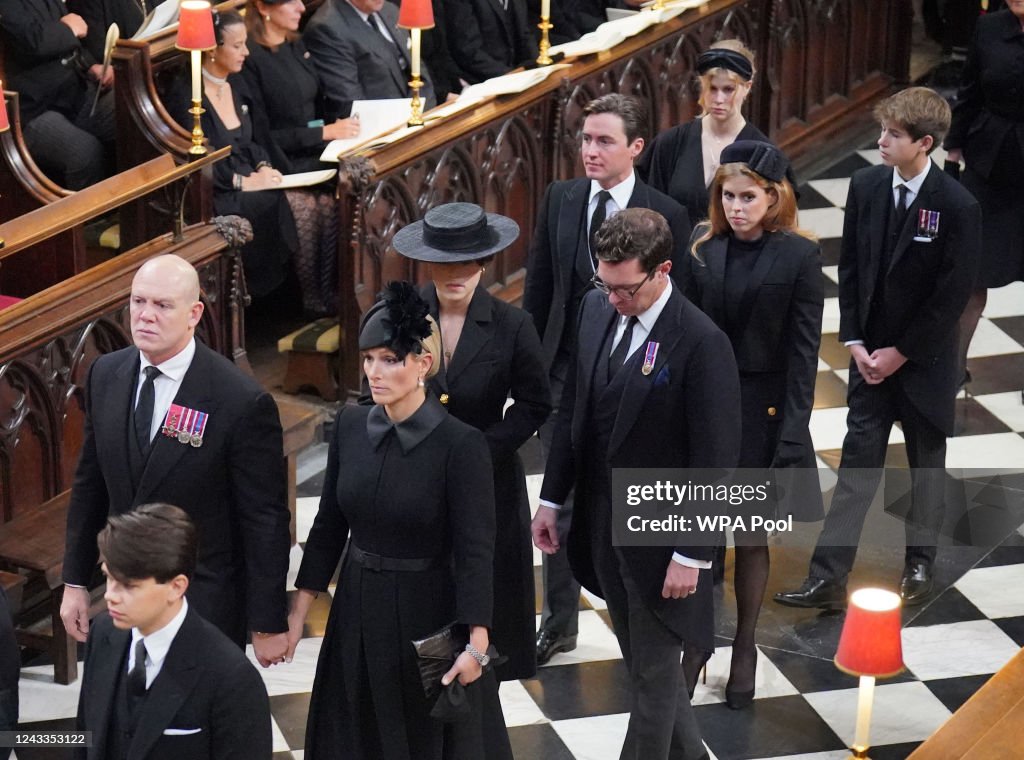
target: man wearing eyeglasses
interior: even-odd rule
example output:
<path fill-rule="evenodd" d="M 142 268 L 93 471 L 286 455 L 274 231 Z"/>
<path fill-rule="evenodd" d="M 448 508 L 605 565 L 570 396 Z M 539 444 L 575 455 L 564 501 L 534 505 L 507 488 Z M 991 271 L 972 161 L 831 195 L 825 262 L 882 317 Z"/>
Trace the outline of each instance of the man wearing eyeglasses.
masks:
<path fill-rule="evenodd" d="M 650 208 L 667 218 L 673 240 L 671 258 L 678 276 L 689 270 L 686 260 L 691 224 L 685 208 L 666 195 L 644 184 L 634 173 L 633 164 L 642 151 L 648 131 L 647 112 L 634 97 L 608 93 L 585 106 L 581 142 L 581 154 L 586 176 L 568 181 L 557 181 L 548 186 L 532 241 L 522 306 L 533 317 L 547 362 L 555 410 L 540 432 L 542 444 L 548 449 L 561 394 L 575 343 L 576 318 L 581 300 L 591 288 L 597 265 L 592 242 L 603 221 L 625 208 Z M 537 644 L 538 665 L 546 663 L 555 653 L 576 648 L 579 589 L 562 554 L 543 558 L 544 609 Z M 566 503 L 559 521 L 563 536 L 568 527 L 572 500 Z"/>
<path fill-rule="evenodd" d="M 712 546 L 617 547 L 612 544 L 611 479 L 615 468 L 731 468 L 738 462 L 740 431 L 738 371 L 728 337 L 671 283 L 672 237 L 664 217 L 648 209 L 626 209 L 604 223 L 596 237 L 597 269 L 593 281 L 597 291 L 586 294 L 579 311 L 576 360 L 568 376 L 546 466 L 540 501 L 532 526 L 534 542 L 545 554 L 558 556 L 562 540 L 557 529 L 558 513 L 570 491 L 575 487 L 575 504 L 568 540 L 568 558 L 574 575 L 587 589 L 604 598 L 631 679 L 631 712 L 620 760 L 699 760 L 707 756 L 690 704 L 680 664 L 681 647 L 713 648 Z"/>

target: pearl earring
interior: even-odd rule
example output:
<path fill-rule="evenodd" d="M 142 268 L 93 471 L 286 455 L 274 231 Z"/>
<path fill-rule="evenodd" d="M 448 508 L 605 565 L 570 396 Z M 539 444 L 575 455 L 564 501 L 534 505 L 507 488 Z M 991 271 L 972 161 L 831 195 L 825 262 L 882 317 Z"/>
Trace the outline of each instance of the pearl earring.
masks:
<path fill-rule="evenodd" d="M 418 386 L 421 387 L 425 387 L 425 383 L 423 377 L 418 378 Z"/>
<path fill-rule="evenodd" d="M 265 19 L 268 23 L 270 21 L 270 17 L 269 13 L 267 14 L 265 14 Z"/>

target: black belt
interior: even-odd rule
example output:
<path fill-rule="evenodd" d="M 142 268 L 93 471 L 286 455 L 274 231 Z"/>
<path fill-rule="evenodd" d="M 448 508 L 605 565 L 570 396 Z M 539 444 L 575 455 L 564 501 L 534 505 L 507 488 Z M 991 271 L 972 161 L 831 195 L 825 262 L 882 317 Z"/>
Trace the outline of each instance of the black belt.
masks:
<path fill-rule="evenodd" d="M 395 571 L 418 572 L 429 570 L 442 565 L 441 559 L 437 557 L 419 558 L 395 558 L 382 556 L 364 551 L 350 541 L 348 553 L 352 560 L 360 564 L 366 569 L 374 571 Z"/>

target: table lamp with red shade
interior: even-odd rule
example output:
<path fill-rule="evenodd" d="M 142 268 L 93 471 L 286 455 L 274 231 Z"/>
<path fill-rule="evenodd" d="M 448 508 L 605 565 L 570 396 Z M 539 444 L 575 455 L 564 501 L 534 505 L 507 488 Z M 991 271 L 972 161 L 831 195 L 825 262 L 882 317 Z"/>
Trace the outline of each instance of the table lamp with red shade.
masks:
<path fill-rule="evenodd" d="M 860 760 L 868 760 L 868 738 L 871 716 L 875 679 L 895 676 L 904 670 L 901 641 L 901 598 L 893 592 L 874 588 L 863 588 L 851 594 L 837 652 L 833 661 L 839 669 L 859 678 L 857 721 L 854 742 L 851 748 L 854 757 Z"/>
<path fill-rule="evenodd" d="M 202 102 L 201 79 L 202 63 L 201 56 L 203 51 L 215 48 L 216 44 L 211 4 L 205 0 L 182 0 L 180 7 L 176 45 L 178 49 L 190 51 L 191 57 L 192 108 L 188 110 L 194 117 L 194 124 L 192 132 L 192 144 L 189 150 L 189 154 L 196 157 L 205 155 L 207 151 L 203 143 L 204 138 L 201 126 Z"/>
<path fill-rule="evenodd" d="M 401 0 L 397 26 L 410 31 L 411 49 L 411 79 L 409 83 L 412 93 L 411 114 L 407 126 L 422 126 L 424 123 L 422 115 L 423 110 L 419 90 L 424 84 L 420 76 L 421 42 L 421 30 L 435 27 L 431 0 Z"/>

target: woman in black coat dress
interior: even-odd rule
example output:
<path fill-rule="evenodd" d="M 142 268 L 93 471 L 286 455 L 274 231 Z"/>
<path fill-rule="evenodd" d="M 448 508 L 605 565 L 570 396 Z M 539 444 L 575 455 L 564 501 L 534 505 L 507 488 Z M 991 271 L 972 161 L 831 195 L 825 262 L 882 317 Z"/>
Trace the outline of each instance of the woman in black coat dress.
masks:
<path fill-rule="evenodd" d="M 442 333 L 442 358 L 440 370 L 427 387 L 455 417 L 484 432 L 492 459 L 496 518 L 494 581 L 495 612 L 490 637 L 500 655 L 509 659 L 496 670 L 499 681 L 533 677 L 536 671 L 535 642 L 536 622 L 530 516 L 524 469 L 517 451 L 546 419 L 551 410 L 550 390 L 541 347 L 533 322 L 525 312 L 491 296 L 479 282 L 487 261 L 518 238 L 518 226 L 511 219 L 495 214 L 486 214 L 475 204 L 455 203 L 430 209 L 424 219 L 398 231 L 392 244 L 400 254 L 427 263 L 431 282 L 421 290 Z M 501 705 L 484 715 L 496 721 Z M 491 748 L 488 758 L 502 756 L 501 748 Z M 505 403 L 510 396 L 514 403 L 506 409 Z"/>
<path fill-rule="evenodd" d="M 797 208 L 793 190 L 785 176 L 788 162 L 775 147 L 763 142 L 738 141 L 725 148 L 711 188 L 710 220 L 694 230 L 689 297 L 730 337 L 740 374 L 742 421 L 740 468 L 816 468 L 816 459 L 808 428 L 813 403 L 824 298 L 819 246 L 796 228 Z M 757 651 L 755 644 L 756 624 L 768 578 L 769 556 L 767 544 L 736 545 L 734 583 L 737 602 L 737 630 L 733 644 L 731 673 L 726 689 L 726 703 L 735 710 L 747 706 L 753 698 Z M 824 515 L 820 492 L 811 486 L 785 502 L 784 509 L 800 520 L 818 520 Z M 697 665 L 691 657 L 688 676 L 695 684 Z"/>
<path fill-rule="evenodd" d="M 350 117 L 351 103 L 344 104 L 342 113 L 329 112 L 316 68 L 298 33 L 304 7 L 302 0 L 248 0 L 245 15 L 249 52 L 242 74 L 255 100 L 257 117 L 266 119 L 266 132 L 271 136 L 274 163 L 286 173 L 308 172 L 328 168 L 318 158 L 331 140 L 355 137 L 360 129 L 358 116 Z M 338 232 L 337 208 L 332 184 L 285 191 L 299 234 L 300 250 L 294 261 L 305 310 L 311 317 L 337 313 L 337 248 Z"/>
<path fill-rule="evenodd" d="M 1024 72 L 1024 3 L 1018 0 L 999 12 L 986 14 L 978 19 L 965 66 L 949 132 L 944 142 L 949 161 L 966 163 L 962 183 L 978 200 L 983 210 L 983 240 L 979 270 L 974 290 L 960 322 L 960 347 L 965 381 L 967 350 L 987 301 L 987 289 L 1001 287 L 1024 278 L 1024 197 L 1019 182 L 1024 174 L 1024 99 L 1021 95 L 1021 77 Z"/>
<path fill-rule="evenodd" d="M 755 71 L 753 53 L 739 40 L 730 39 L 717 42 L 697 58 L 697 69 L 700 79 L 700 97 L 701 115 L 689 122 L 669 129 L 658 135 L 642 154 L 637 164 L 638 175 L 649 185 L 673 198 L 687 209 L 690 219 L 695 222 L 708 217 L 708 189 L 720 164 L 720 156 L 723 149 L 736 140 L 756 140 L 768 142 L 768 138 L 743 118 L 742 107 L 751 90 Z"/>
<path fill-rule="evenodd" d="M 427 306 L 409 283 L 391 283 L 382 301 L 368 312 L 360 332 L 359 345 L 375 406 L 346 407 L 336 419 L 320 506 L 308 538 L 296 583 L 298 589 L 289 618 L 289 660 L 300 638 L 312 599 L 327 589 L 341 559 L 341 570 L 317 666 L 308 716 L 305 755 L 312 760 L 343 757 L 353 760 L 467 760 L 485 757 L 480 729 L 480 693 L 489 689 L 496 700 L 496 684 L 486 666 L 493 601 L 491 581 L 494 527 L 493 494 L 487 446 L 482 433 L 449 415 L 423 385 L 438 365 L 438 335 L 427 315 Z M 469 627 L 469 644 L 442 679 L 444 685 L 458 678 L 474 711 L 466 721 L 445 724 L 431 715 L 433 706 L 424 694 L 412 641 L 431 635 L 453 620 Z"/>
<path fill-rule="evenodd" d="M 244 22 L 236 12 L 225 12 L 216 17 L 215 29 L 218 47 L 203 53 L 202 129 L 212 148 L 232 147 L 230 155 L 213 165 L 214 209 L 218 215 L 241 215 L 252 224 L 253 240 L 241 248 L 248 291 L 255 299 L 269 294 L 285 281 L 290 259 L 298 248 L 298 239 L 293 216 L 284 194 L 274 189 L 282 182 L 282 174 L 273 164 L 269 136 L 262 129 L 255 102 L 239 74 L 248 54 Z M 179 78 L 165 100 L 168 110 L 183 127 L 191 130 L 193 117 L 187 110 L 191 102 L 187 79 Z"/>

